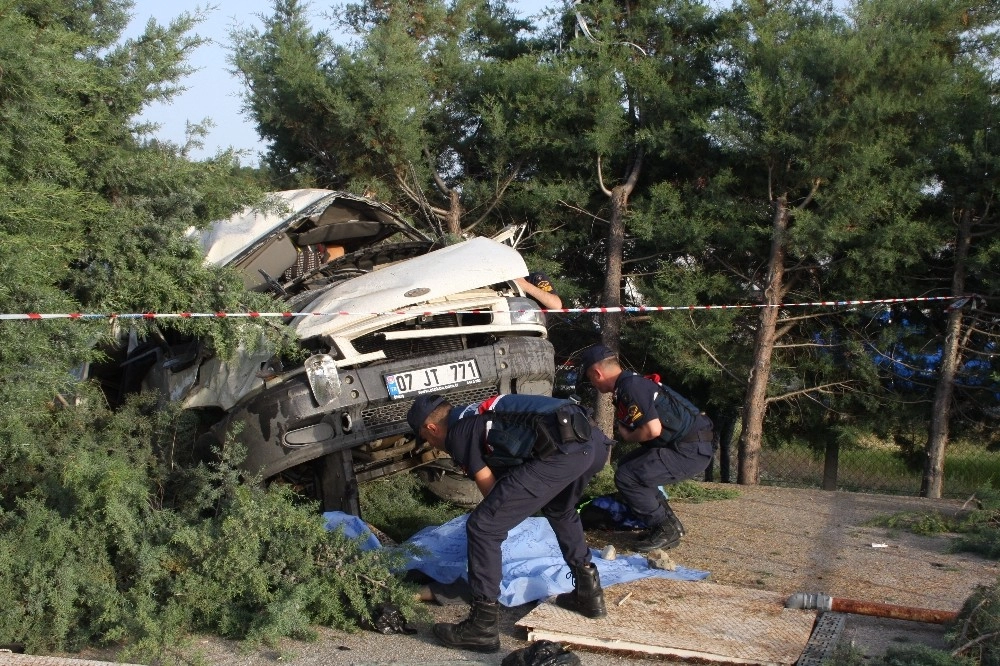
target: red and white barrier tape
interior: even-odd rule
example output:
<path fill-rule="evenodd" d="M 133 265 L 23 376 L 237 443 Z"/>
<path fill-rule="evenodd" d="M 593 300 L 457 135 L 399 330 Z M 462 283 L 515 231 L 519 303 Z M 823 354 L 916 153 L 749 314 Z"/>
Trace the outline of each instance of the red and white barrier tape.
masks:
<path fill-rule="evenodd" d="M 473 309 L 437 311 L 393 310 L 381 312 L 328 311 L 324 312 L 225 312 L 203 313 L 190 312 L 170 313 L 147 312 L 143 313 L 40 313 L 0 314 L 0 321 L 23 320 L 51 320 L 60 319 L 83 320 L 147 319 L 240 318 L 284 318 L 306 316 L 350 316 L 395 315 L 428 316 L 443 314 L 476 314 L 498 311 L 494 310 Z M 788 308 L 809 307 L 841 307 L 859 305 L 956 300 L 955 308 L 968 299 L 954 296 L 922 297 L 803 302 L 799 303 L 712 305 L 601 307 L 583 308 L 529 309 L 510 310 L 515 313 L 541 312 L 548 313 L 648 313 L 653 312 L 752 309 L 772 307 Z"/>

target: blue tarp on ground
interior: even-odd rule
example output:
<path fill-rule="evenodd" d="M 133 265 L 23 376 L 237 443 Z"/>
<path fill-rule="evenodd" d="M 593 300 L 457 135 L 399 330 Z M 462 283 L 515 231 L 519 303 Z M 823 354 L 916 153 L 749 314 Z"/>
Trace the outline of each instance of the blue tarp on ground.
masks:
<path fill-rule="evenodd" d="M 327 521 L 325 527 L 328 531 L 335 531 L 338 527 L 343 529 L 345 535 L 350 539 L 362 537 L 361 550 L 369 550 L 378 548 L 382 545 L 366 523 L 359 517 L 339 511 L 332 511 L 321 514 Z"/>
<path fill-rule="evenodd" d="M 553 531 L 545 518 L 528 518 L 510 532 L 503 544 L 503 574 L 499 601 L 506 606 L 515 606 L 573 590 L 573 586 L 568 567 L 563 560 Z M 418 570 L 441 583 L 452 583 L 460 579 L 466 579 L 467 561 L 466 514 L 440 526 L 424 528 L 405 543 L 423 548 L 429 555 L 411 558 L 405 568 Z M 622 556 L 612 560 L 604 560 L 593 550 L 593 560 L 599 571 L 603 587 L 648 577 L 656 577 L 692 581 L 707 578 L 709 572 L 678 566 L 673 572 L 649 567 L 645 555 Z"/>

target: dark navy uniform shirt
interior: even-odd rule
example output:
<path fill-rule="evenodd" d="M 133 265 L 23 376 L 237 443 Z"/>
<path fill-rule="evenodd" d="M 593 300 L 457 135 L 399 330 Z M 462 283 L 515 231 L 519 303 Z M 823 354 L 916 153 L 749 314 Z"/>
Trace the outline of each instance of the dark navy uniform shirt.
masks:
<path fill-rule="evenodd" d="M 478 413 L 474 410 L 470 412 L 469 408 L 475 405 L 453 407 L 449 412 L 447 419 L 448 427 L 445 444 L 445 448 L 459 466 L 468 476 L 473 477 L 487 465 L 484 459 L 484 445 L 486 434 L 486 427 L 489 417 Z"/>
<path fill-rule="evenodd" d="M 614 387 L 613 400 L 615 408 L 615 420 L 631 432 L 639 427 L 655 419 L 661 420 L 661 435 L 654 440 L 645 443 L 665 445 L 680 439 L 690 430 L 698 416 L 699 410 L 687 400 L 667 387 L 629 370 L 623 370 Z"/>
<path fill-rule="evenodd" d="M 569 403 L 569 401 L 545 396 L 522 394 L 502 394 L 477 403 L 453 407 L 449 412 L 447 419 L 448 429 L 444 446 L 447 451 L 468 476 L 473 477 L 485 467 L 489 467 L 498 476 L 511 466 L 529 458 L 537 435 L 533 426 L 514 426 L 497 421 L 504 412 L 523 414 L 550 414 L 557 406 Z M 524 452 L 524 457 L 510 458 L 502 441 Z M 492 455 L 494 446 L 498 448 L 497 455 Z"/>

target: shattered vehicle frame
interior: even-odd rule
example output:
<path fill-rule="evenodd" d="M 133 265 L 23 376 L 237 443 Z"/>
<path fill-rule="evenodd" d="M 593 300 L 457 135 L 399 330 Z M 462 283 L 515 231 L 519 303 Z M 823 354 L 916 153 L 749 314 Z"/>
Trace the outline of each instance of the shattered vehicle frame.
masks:
<path fill-rule="evenodd" d="M 324 510 L 341 510 L 360 515 L 357 484 L 417 468 L 433 492 L 466 506 L 478 500 L 443 453 L 417 447 L 404 418 L 418 394 L 444 393 L 456 404 L 478 401 L 502 393 L 551 394 L 555 374 L 553 349 L 547 337 L 544 315 L 514 282 L 529 273 L 517 249 L 495 239 L 476 237 L 442 247 L 384 204 L 348 193 L 313 189 L 273 193 L 284 210 L 275 214 L 250 209 L 197 234 L 208 262 L 239 268 L 249 289 L 271 292 L 284 301 L 286 313 L 302 313 L 282 320 L 295 334 L 307 357 L 304 363 L 277 358 L 267 349 L 224 362 L 198 345 L 157 346 L 134 351 L 147 357 L 142 386 L 203 412 L 213 425 L 203 436 L 202 446 L 222 443 L 230 432 L 246 447 L 245 469 L 270 481 L 281 480 L 320 500 Z"/>

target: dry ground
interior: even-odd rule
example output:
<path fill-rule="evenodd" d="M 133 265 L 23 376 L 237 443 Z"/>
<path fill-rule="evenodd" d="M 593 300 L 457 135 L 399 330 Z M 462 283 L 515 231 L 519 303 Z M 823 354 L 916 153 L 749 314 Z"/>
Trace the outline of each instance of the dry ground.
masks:
<path fill-rule="evenodd" d="M 865 525 L 873 519 L 901 512 L 959 511 L 962 503 L 956 501 L 768 487 L 740 487 L 738 499 L 697 504 L 677 503 L 676 511 L 683 521 L 688 535 L 670 556 L 686 566 L 708 570 L 714 583 L 771 590 L 785 594 L 816 592 L 849 599 L 957 611 L 978 583 L 993 583 L 1000 573 L 997 562 L 973 555 L 950 553 L 949 547 L 955 535 L 921 536 L 902 531 Z"/>
<path fill-rule="evenodd" d="M 959 511 L 961 502 L 773 487 L 738 487 L 739 498 L 695 504 L 676 501 L 675 508 L 688 534 L 670 556 L 679 564 L 709 571 L 712 583 L 768 590 L 788 595 L 798 592 L 820 592 L 834 597 L 942 610 L 958 610 L 977 584 L 994 582 L 1000 573 L 997 563 L 976 556 L 948 552 L 954 534 L 927 537 L 865 525 L 871 519 L 900 512 Z M 436 644 L 428 623 L 417 623 L 418 635 L 384 635 L 363 631 L 351 634 L 324 629 L 317 643 L 286 642 L 282 650 L 269 649 L 244 654 L 238 646 L 213 639 L 195 641 L 207 664 L 259 666 L 286 662 L 306 666 L 333 664 L 499 664 L 505 655 L 526 645 L 524 630 L 513 625 L 532 609 L 532 604 L 504 610 L 501 652 L 492 656 L 445 649 Z M 875 656 L 893 641 L 911 641 L 942 647 L 942 626 L 850 615 L 842 639 Z M 647 666 L 658 661 L 648 657 L 587 651 L 575 648 L 585 666 L 628 665 Z M 435 621 L 459 621 L 468 611 L 463 606 L 430 606 Z M 603 546 L 609 534 L 591 533 L 591 546 Z M 620 552 L 627 549 L 627 541 L 617 537 Z"/>

